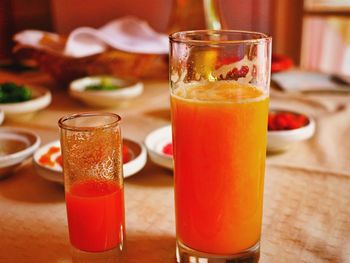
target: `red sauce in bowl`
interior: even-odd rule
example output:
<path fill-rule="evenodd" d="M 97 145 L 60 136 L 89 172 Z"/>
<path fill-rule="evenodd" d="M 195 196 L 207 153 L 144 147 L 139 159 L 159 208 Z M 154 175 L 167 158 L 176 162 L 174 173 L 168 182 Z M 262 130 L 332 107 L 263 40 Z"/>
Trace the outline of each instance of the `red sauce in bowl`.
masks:
<path fill-rule="evenodd" d="M 52 155 L 54 155 L 56 153 L 60 152 L 60 148 L 55 146 L 53 146 L 49 148 L 47 152 L 40 157 L 39 162 L 41 164 L 47 166 L 54 167 L 55 165 L 55 161 L 51 160 Z M 58 156 L 56 159 L 57 160 Z M 60 163 L 59 164 L 62 166 Z"/>
<path fill-rule="evenodd" d="M 170 143 L 166 144 L 163 148 L 162 151 L 165 155 L 172 156 L 173 156 L 173 148 L 172 143 Z"/>
<path fill-rule="evenodd" d="M 297 113 L 289 112 L 270 112 L 268 118 L 268 130 L 270 131 L 274 131 L 291 130 L 300 128 L 307 125 L 309 122 L 309 120 L 305 115 Z"/>

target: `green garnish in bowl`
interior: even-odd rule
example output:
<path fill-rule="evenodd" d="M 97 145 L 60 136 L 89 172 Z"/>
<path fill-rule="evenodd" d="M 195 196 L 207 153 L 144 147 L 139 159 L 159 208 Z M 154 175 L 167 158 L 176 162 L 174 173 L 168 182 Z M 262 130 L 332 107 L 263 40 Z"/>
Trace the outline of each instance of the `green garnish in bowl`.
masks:
<path fill-rule="evenodd" d="M 18 85 L 14 83 L 10 82 L 6 82 L 4 83 L 0 83 L 0 103 L 11 103 L 22 102 L 30 100 L 32 98 L 32 94 L 30 89 L 23 85 Z"/>
<path fill-rule="evenodd" d="M 120 86 L 113 84 L 110 78 L 101 78 L 101 83 L 97 84 L 94 84 L 86 86 L 85 90 L 88 91 L 102 91 L 115 90 L 120 88 Z"/>

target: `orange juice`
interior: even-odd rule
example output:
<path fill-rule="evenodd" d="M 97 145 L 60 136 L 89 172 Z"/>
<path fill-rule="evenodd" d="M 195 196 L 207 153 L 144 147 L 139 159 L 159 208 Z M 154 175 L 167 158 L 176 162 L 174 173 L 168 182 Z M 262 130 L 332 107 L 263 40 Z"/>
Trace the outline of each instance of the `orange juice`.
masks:
<path fill-rule="evenodd" d="M 262 203 L 266 148 L 266 142 L 268 107 L 268 97 L 259 89 L 253 86 L 240 84 L 233 82 L 220 81 L 208 84 L 177 87 L 172 93 L 171 98 L 173 133 L 176 218 L 176 228 L 179 241 L 188 247 L 198 251 L 215 254 L 234 254 L 254 246 L 260 239 L 262 215 Z"/>

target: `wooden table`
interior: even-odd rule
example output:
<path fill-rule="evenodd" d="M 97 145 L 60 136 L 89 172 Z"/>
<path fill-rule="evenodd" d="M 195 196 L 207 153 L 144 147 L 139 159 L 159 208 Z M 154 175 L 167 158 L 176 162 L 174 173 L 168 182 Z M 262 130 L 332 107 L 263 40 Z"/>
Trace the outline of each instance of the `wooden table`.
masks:
<path fill-rule="evenodd" d="M 282 156 L 269 156 L 266 179 L 261 262 L 350 262 L 350 170 L 340 173 L 334 169 L 329 168 L 327 163 L 317 169 L 317 160 L 309 166 L 302 166 L 297 156 L 302 152 L 309 153 L 314 142 L 300 144 L 299 148 Z M 30 159 L 10 177 L 0 181 L 0 262 L 9 263 L 14 262 L 117 262 L 112 252 L 99 255 L 79 255 L 69 245 L 63 187 L 43 179 L 36 174 Z M 137 174 L 125 180 L 126 223 L 127 233 L 127 247 L 124 262 L 175 262 L 175 234 L 172 172 L 159 167 L 149 161 L 144 169 Z M 154 129 L 170 123 L 168 87 L 166 82 L 146 82 L 143 95 L 126 106 L 110 110 L 122 116 L 122 136 L 142 142 L 147 134 Z M 63 115 L 75 112 L 91 111 L 91 109 L 68 96 L 64 87 L 55 86 L 46 75 L 38 73 L 26 73 L 19 76 L 1 72 L 0 80 L 20 79 L 28 83 L 38 84 L 51 88 L 53 95 L 52 105 L 40 112 L 30 122 L 14 123 L 6 121 L 4 126 L 24 127 L 40 134 L 43 144 L 58 138 L 57 120 Z M 278 96 L 271 101 L 282 102 L 287 98 Z M 349 101 L 349 96 L 344 101 Z"/>

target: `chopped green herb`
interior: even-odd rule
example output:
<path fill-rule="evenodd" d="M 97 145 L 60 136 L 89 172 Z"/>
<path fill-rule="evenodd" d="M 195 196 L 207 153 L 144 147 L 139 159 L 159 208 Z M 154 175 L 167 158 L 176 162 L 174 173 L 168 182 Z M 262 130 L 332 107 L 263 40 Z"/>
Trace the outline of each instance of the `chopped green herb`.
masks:
<path fill-rule="evenodd" d="M 119 86 L 113 85 L 106 85 L 98 84 L 96 85 L 90 85 L 85 88 L 86 91 L 90 91 L 105 90 L 115 90 L 119 88 Z"/>
<path fill-rule="evenodd" d="M 0 103 L 10 103 L 21 102 L 30 100 L 32 96 L 31 91 L 30 89 L 23 85 L 18 85 L 14 83 L 10 82 L 0 83 Z"/>
<path fill-rule="evenodd" d="M 110 78 L 101 78 L 101 83 L 97 84 L 88 85 L 85 89 L 87 91 L 92 91 L 109 90 L 115 90 L 120 88 L 120 86 L 116 85 L 113 84 Z"/>

